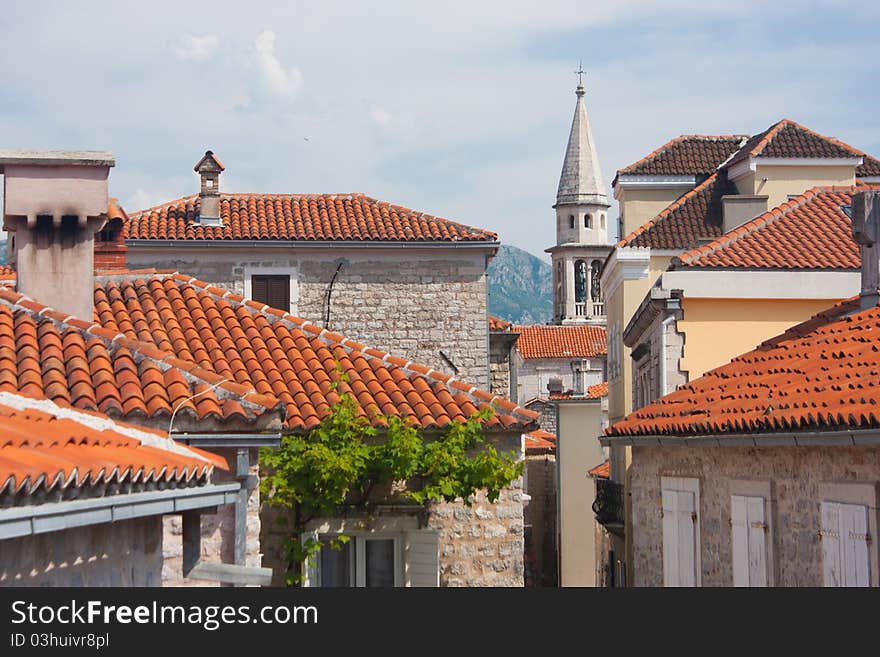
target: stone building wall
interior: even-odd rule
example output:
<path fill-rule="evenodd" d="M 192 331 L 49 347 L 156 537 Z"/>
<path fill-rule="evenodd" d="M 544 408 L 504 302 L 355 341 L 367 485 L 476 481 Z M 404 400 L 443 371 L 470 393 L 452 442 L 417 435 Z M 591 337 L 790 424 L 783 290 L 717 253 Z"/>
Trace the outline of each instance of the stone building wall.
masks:
<path fill-rule="evenodd" d="M 291 312 L 319 325 L 324 325 L 326 291 L 341 258 L 345 259 L 332 288 L 329 328 L 371 347 L 410 359 L 484 388 L 489 388 L 486 259 L 491 249 L 434 249 L 402 248 L 384 251 L 381 247 L 354 249 L 337 248 L 302 250 L 275 248 L 246 249 L 212 245 L 199 249 L 174 247 L 165 248 L 129 246 L 128 267 L 171 268 L 244 295 L 248 295 L 250 275 L 263 273 L 291 275 Z"/>
<path fill-rule="evenodd" d="M 208 563 L 234 563 L 235 529 L 235 506 L 230 504 L 218 508 L 217 513 L 201 515 L 201 558 Z M 220 586 L 217 582 L 198 580 L 184 580 L 182 572 L 183 561 L 182 520 L 180 515 L 164 516 L 162 586 Z M 250 454 L 251 465 L 247 482 L 249 491 L 247 515 L 246 566 L 259 567 L 262 562 L 260 538 L 260 504 L 258 482 L 259 470 L 257 449 L 251 449 Z M 215 468 L 212 477 L 212 484 L 235 483 L 236 449 L 211 449 L 227 459 L 229 470 L 225 471 Z"/>
<path fill-rule="evenodd" d="M 515 358 L 516 364 L 517 390 L 517 403 L 522 404 L 536 397 L 547 397 L 549 393 L 547 387 L 551 378 L 561 378 L 564 391 L 574 390 L 575 384 L 572 363 L 584 361 L 588 363 L 589 369 L 583 373 L 583 384 L 585 388 L 603 382 L 604 358 L 581 359 L 553 358 L 536 358 L 524 359 L 517 353 Z"/>
<path fill-rule="evenodd" d="M 513 350 L 516 339 L 516 334 L 508 334 L 500 333 L 490 333 L 489 338 L 489 391 L 507 399 L 513 399 L 516 395 L 516 374 L 513 370 Z"/>
<path fill-rule="evenodd" d="M 518 480 L 504 490 L 494 504 L 488 501 L 484 492 L 478 493 L 470 507 L 462 503 L 430 503 L 422 515 L 425 528 L 436 531 L 439 538 L 439 584 L 444 587 L 475 586 L 523 586 L 524 568 L 524 521 L 522 481 Z M 264 504 L 261 514 L 263 566 L 273 568 L 273 586 L 283 586 L 285 565 L 282 558 L 282 543 L 289 533 L 288 525 L 280 517 L 283 513 Z M 500 452 L 521 449 L 521 435 L 517 433 L 494 438 L 492 442 Z M 414 511 L 407 513 L 400 511 L 401 517 L 411 517 Z"/>
<path fill-rule="evenodd" d="M 74 587 L 145 586 L 160 586 L 162 569 L 162 531 L 161 516 L 152 516 L 125 521 L 94 525 L 0 541 L 0 586 L 70 586 Z"/>
<path fill-rule="evenodd" d="M 556 522 L 557 510 L 556 457 L 552 453 L 526 456 L 526 470 L 527 494 L 531 498 L 525 506 L 524 517 L 528 539 L 525 546 L 527 566 L 529 573 L 529 585 L 544 587 L 557 585 L 557 553 L 556 549 L 557 527 Z"/>
<path fill-rule="evenodd" d="M 662 322 L 665 313 L 656 313 L 655 318 L 639 338 L 634 349 L 632 387 L 633 410 L 639 408 L 675 390 L 688 381 L 688 373 L 680 369 L 680 363 L 683 356 L 684 342 L 684 335 L 678 332 L 674 321 L 664 326 Z M 661 390 L 661 362 L 666 367 L 665 390 Z M 661 355 L 661 332 L 665 334 L 665 353 Z M 676 311 L 676 318 L 681 319 L 681 311 Z"/>
<path fill-rule="evenodd" d="M 733 586 L 731 534 L 731 498 L 733 487 L 739 482 L 769 482 L 771 492 L 767 510 L 771 531 L 768 549 L 776 586 L 823 586 L 822 553 L 820 539 L 820 502 L 828 496 L 822 490 L 829 485 L 862 483 L 876 491 L 880 477 L 880 447 L 837 447 L 633 447 L 631 468 L 633 563 L 632 582 L 637 586 L 663 586 L 661 476 L 695 478 L 699 480 L 699 543 L 702 586 Z M 877 546 L 875 541 L 868 545 L 873 552 L 872 571 L 876 563 Z M 870 512 L 876 517 L 877 510 L 875 502 Z"/>
<path fill-rule="evenodd" d="M 525 406 L 529 410 L 540 413 L 539 421 L 539 425 L 541 429 L 557 436 L 557 418 L 556 407 L 550 401 L 539 399 L 533 401 Z"/>

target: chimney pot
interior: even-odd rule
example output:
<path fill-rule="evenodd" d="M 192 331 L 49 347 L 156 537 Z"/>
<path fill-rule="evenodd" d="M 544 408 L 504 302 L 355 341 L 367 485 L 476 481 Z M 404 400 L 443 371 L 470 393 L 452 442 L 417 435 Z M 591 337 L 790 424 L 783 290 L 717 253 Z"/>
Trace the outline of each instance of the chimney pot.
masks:
<path fill-rule="evenodd" d="M 225 168 L 211 150 L 206 150 L 205 154 L 195 166 L 193 170 L 200 174 L 200 191 L 199 195 L 200 207 L 197 221 L 202 225 L 222 226 L 219 203 L 220 199 L 219 186 L 219 176 Z"/>

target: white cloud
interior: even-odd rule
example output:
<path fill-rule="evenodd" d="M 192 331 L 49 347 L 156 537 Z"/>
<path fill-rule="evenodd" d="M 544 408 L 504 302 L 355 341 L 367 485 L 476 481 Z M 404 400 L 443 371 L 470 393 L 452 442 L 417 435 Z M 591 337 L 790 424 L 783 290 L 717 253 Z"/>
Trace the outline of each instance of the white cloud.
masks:
<path fill-rule="evenodd" d="M 151 193 L 141 188 L 139 188 L 122 202 L 122 207 L 128 212 L 133 212 L 138 211 L 156 206 L 174 199 L 174 197 L 158 193 Z"/>
<path fill-rule="evenodd" d="M 254 62 L 262 91 L 274 98 L 290 101 L 295 97 L 296 93 L 302 85 L 303 77 L 299 69 L 295 67 L 285 68 L 277 56 L 275 45 L 276 33 L 270 30 L 265 30 L 258 35 L 253 44 Z"/>
<path fill-rule="evenodd" d="M 370 110 L 370 117 L 374 123 L 383 128 L 390 128 L 394 117 L 388 110 L 374 105 Z"/>
<path fill-rule="evenodd" d="M 219 37 L 213 34 L 197 35 L 189 34 L 185 34 L 178 39 L 174 47 L 174 53 L 179 60 L 202 62 L 207 60 L 214 56 L 219 47 Z"/>

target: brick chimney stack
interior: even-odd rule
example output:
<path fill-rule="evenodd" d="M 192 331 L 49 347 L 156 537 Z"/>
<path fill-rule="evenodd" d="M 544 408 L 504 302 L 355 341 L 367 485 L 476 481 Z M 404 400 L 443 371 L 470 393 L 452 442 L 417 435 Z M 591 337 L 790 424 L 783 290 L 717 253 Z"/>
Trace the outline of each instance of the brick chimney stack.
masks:
<path fill-rule="evenodd" d="M 198 222 L 202 225 L 222 226 L 219 203 L 220 201 L 219 176 L 225 168 L 211 150 L 207 150 L 205 154 L 195 166 L 193 170 L 200 174 L 200 208 Z"/>
<path fill-rule="evenodd" d="M 87 321 L 93 318 L 95 234 L 107 224 L 109 169 L 115 165 L 112 153 L 92 151 L 26 151 L 0 150 L 0 171 L 4 176 L 4 228 L 10 232 L 11 250 L 17 272 L 17 290 L 43 304 Z"/>
<path fill-rule="evenodd" d="M 861 246 L 861 283 L 860 306 L 863 310 L 880 304 L 880 191 L 865 191 L 854 194 L 852 198 L 852 229 L 854 240 Z"/>

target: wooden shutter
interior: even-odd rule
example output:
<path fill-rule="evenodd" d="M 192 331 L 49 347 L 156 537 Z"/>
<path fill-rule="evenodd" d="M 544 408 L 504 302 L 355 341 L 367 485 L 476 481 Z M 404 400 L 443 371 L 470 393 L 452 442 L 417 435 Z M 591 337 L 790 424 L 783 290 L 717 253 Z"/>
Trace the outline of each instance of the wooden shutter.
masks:
<path fill-rule="evenodd" d="M 429 530 L 419 530 L 404 533 L 404 586 L 415 587 L 439 587 L 439 533 Z"/>
<path fill-rule="evenodd" d="M 731 499 L 732 539 L 734 586 L 743 586 L 762 587 L 768 585 L 767 576 L 765 501 L 763 497 L 750 497 L 733 495 Z"/>
<path fill-rule="evenodd" d="M 320 584 L 318 569 L 318 562 L 321 555 L 314 555 L 312 563 L 307 560 L 303 565 L 303 570 L 304 578 L 302 582 L 302 587 L 318 587 Z M 304 545 L 309 538 L 317 540 L 318 536 L 317 531 L 310 531 L 301 534 L 301 540 Z"/>
<path fill-rule="evenodd" d="M 679 586 L 692 587 L 696 585 L 696 574 L 695 559 L 696 555 L 695 518 L 695 494 L 687 491 L 662 490 L 663 521 L 663 540 L 664 584 L 668 586 Z"/>
<path fill-rule="evenodd" d="M 831 502 L 824 502 L 820 504 L 821 528 L 820 534 L 821 538 L 823 559 L 823 578 L 825 587 L 842 586 L 841 569 L 840 512 L 840 504 Z"/>
<path fill-rule="evenodd" d="M 252 278 L 251 295 L 253 300 L 287 312 L 290 312 L 290 276 L 286 275 L 254 275 Z"/>

